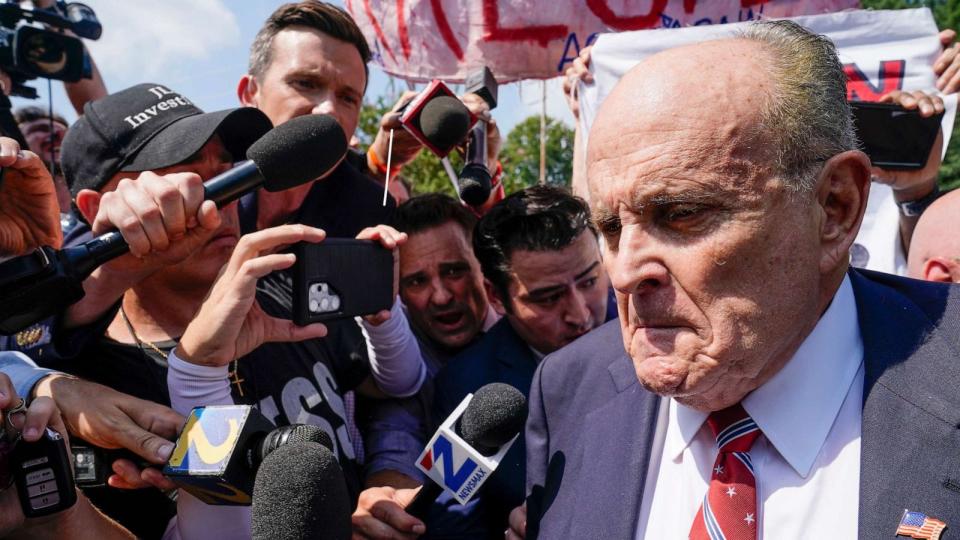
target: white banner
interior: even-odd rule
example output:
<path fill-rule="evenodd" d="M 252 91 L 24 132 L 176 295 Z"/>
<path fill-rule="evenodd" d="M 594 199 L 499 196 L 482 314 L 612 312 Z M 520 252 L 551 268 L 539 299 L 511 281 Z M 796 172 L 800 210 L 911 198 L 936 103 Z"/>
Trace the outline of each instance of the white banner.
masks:
<path fill-rule="evenodd" d="M 826 35 L 835 43 L 848 78 L 848 98 L 875 102 L 884 94 L 894 89 L 936 91 L 936 79 L 931 67 L 941 51 L 937 26 L 928 8 L 908 10 L 870 11 L 860 10 L 791 18 L 796 22 L 816 33 Z M 671 30 L 651 30 L 601 35 L 593 48 L 591 68 L 595 77 L 595 84 L 580 86 L 580 104 L 583 133 L 587 134 L 600 103 L 625 73 L 646 57 L 669 48 L 728 36 L 747 23 L 717 26 L 686 28 Z M 943 118 L 944 152 L 949 140 L 956 111 L 956 94 L 945 99 L 946 113 Z"/>
<path fill-rule="evenodd" d="M 345 6 L 363 31 L 374 53 L 374 60 L 388 73 L 408 80 L 423 81 L 438 78 L 450 82 L 461 82 L 472 69 L 485 65 L 490 67 L 500 83 L 527 78 L 551 78 L 561 74 L 585 46 L 592 44 L 598 33 L 719 24 L 750 20 L 761 17 L 774 18 L 830 12 L 859 6 L 859 0 L 597 0 L 571 1 L 542 0 L 345 0 Z"/>

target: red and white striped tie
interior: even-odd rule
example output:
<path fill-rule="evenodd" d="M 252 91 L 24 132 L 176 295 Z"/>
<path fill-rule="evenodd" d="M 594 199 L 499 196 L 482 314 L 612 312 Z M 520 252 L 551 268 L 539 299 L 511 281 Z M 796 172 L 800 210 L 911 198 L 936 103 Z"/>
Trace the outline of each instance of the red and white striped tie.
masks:
<path fill-rule="evenodd" d="M 756 485 L 753 465 L 748 452 L 761 431 L 739 403 L 729 408 L 711 413 L 707 421 L 716 438 L 719 451 L 714 466 L 708 491 L 692 525 L 689 537 L 693 540 L 756 540 L 758 527 L 757 518 Z"/>

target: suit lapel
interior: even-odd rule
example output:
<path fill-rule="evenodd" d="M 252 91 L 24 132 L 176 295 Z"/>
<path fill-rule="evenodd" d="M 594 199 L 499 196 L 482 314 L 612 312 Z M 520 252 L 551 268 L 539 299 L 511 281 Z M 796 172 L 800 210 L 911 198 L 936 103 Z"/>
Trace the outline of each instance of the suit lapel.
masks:
<path fill-rule="evenodd" d="M 499 363 L 498 369 L 503 382 L 522 390 L 525 394 L 529 395 L 529 391 L 538 362 L 533 352 L 520 338 L 513 330 L 507 321 L 503 321 L 505 328 L 499 337 L 496 355 Z"/>
<path fill-rule="evenodd" d="M 572 528 L 571 538 L 634 538 L 640 504 L 647 473 L 659 402 L 659 397 L 646 391 L 638 384 L 632 364 L 625 355 L 610 365 L 609 371 L 619 392 L 607 405 L 591 412 L 585 418 L 581 447 L 585 454 L 579 458 L 580 468 L 576 484 L 583 497 L 583 504 L 577 507 L 576 514 L 570 521 Z"/>
<path fill-rule="evenodd" d="M 945 531 L 943 538 L 960 538 L 960 494 L 949 489 L 950 481 L 960 480 L 960 461 L 957 457 L 957 426 L 960 422 L 960 407 L 944 398 L 957 395 L 960 379 L 957 374 L 957 352 L 949 341 L 939 336 L 937 324 L 904 295 L 857 272 L 851 272 L 864 348 L 865 373 L 861 444 L 859 535 L 862 539 L 893 537 L 904 509 L 921 512 L 944 521 L 955 529 Z"/>

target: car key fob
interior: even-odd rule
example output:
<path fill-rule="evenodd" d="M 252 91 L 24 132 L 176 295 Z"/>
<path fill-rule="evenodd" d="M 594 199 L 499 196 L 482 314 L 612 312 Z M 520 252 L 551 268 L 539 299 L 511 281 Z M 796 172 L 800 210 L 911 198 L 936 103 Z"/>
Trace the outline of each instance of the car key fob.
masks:
<path fill-rule="evenodd" d="M 44 516 L 58 512 L 71 507 L 77 500 L 76 488 L 70 464 L 71 459 L 64 438 L 52 429 L 46 428 L 38 441 L 30 443 L 20 439 L 13 451 L 11 459 L 15 481 L 24 516 L 28 518 Z"/>

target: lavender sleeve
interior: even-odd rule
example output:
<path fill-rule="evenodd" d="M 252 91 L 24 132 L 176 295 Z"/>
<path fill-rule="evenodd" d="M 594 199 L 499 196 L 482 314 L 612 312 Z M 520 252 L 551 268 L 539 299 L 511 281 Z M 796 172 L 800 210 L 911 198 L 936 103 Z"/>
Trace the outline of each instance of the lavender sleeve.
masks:
<path fill-rule="evenodd" d="M 368 345 L 368 353 L 372 375 L 379 389 L 391 397 L 404 398 L 417 393 L 426 377 L 426 367 L 422 359 L 419 345 L 411 329 L 398 297 L 392 306 L 390 319 L 376 327 L 358 318 Z"/>
<path fill-rule="evenodd" d="M 177 498 L 177 516 L 172 520 L 164 536 L 165 539 L 206 540 L 213 534 L 221 538 L 251 538 L 251 508 L 246 506 L 221 506 L 207 505 L 181 489 Z M 232 405 L 233 401 L 229 387 L 227 366 L 220 367 L 200 366 L 183 361 L 176 356 L 175 349 L 168 354 L 168 386 L 172 408 L 185 416 L 196 406 L 220 405 Z"/>

